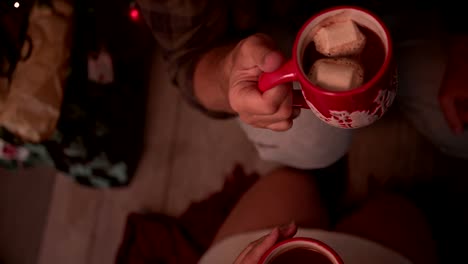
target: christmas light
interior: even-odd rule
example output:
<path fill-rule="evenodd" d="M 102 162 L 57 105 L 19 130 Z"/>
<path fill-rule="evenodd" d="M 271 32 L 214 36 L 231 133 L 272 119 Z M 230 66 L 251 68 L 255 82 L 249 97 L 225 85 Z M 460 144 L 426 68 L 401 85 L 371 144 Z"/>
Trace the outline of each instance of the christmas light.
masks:
<path fill-rule="evenodd" d="M 20 7 L 20 3 L 19 2 L 15 2 L 13 6 L 16 8 L 19 8 Z"/>
<path fill-rule="evenodd" d="M 140 16 L 140 14 L 138 10 L 139 9 L 133 8 L 131 8 L 130 11 L 130 18 L 135 21 L 139 20 Z"/>

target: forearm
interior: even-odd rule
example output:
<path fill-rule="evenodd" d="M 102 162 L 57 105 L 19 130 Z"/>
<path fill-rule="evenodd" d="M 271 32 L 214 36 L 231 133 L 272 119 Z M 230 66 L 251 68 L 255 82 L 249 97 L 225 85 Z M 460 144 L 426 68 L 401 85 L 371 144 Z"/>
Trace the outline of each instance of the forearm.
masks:
<path fill-rule="evenodd" d="M 227 74 L 229 74 L 226 70 L 227 56 L 234 46 L 235 45 L 226 45 L 212 50 L 204 54 L 200 59 L 195 68 L 193 86 L 195 95 L 200 103 L 206 108 L 210 110 L 230 113 L 234 113 L 230 105 L 228 97 L 228 82 L 226 78 Z"/>

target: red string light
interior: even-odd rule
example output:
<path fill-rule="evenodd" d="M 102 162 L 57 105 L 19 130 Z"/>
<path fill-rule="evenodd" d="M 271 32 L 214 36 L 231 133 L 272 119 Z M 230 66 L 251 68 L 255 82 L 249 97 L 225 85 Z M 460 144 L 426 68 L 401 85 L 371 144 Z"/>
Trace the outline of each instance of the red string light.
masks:
<path fill-rule="evenodd" d="M 133 7 L 130 9 L 130 13 L 129 14 L 131 19 L 135 21 L 139 20 L 140 16 L 140 14 L 139 10 Z"/>

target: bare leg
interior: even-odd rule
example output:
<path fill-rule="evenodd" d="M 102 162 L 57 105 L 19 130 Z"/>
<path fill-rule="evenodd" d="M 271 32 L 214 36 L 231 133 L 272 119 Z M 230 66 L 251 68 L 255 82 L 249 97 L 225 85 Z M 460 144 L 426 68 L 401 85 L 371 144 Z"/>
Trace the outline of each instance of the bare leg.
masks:
<path fill-rule="evenodd" d="M 318 190 L 313 177 L 299 171 L 291 169 L 279 169 L 269 174 L 264 176 L 245 193 L 231 212 L 215 237 L 214 242 L 218 241 L 235 234 L 287 224 L 293 221 L 301 227 L 328 228 L 328 215 L 320 201 Z"/>
<path fill-rule="evenodd" d="M 384 194 L 371 199 L 359 209 L 347 217 L 340 221 L 336 227 L 336 231 L 351 234 L 371 240 L 394 250 L 405 256 L 416 264 L 428 264 L 437 263 L 436 245 L 431 235 L 430 228 L 422 212 L 412 203 L 404 198 L 397 195 L 389 194 Z"/>

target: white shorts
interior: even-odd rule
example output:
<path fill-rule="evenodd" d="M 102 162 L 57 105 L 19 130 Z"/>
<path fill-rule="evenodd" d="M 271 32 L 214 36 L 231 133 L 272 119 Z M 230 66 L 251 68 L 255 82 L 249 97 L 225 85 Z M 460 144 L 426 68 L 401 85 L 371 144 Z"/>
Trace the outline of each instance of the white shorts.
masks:
<path fill-rule="evenodd" d="M 341 257 L 346 264 L 411 264 L 410 261 L 398 253 L 374 242 L 351 235 L 340 233 L 314 229 L 299 229 L 296 237 L 307 237 L 319 240 L 325 243 L 335 250 Z M 263 230 L 235 235 L 217 243 L 210 248 L 202 257 L 198 264 L 229 264 L 233 263 L 242 250 L 246 248 L 249 243 L 269 233 L 272 230 Z"/>

